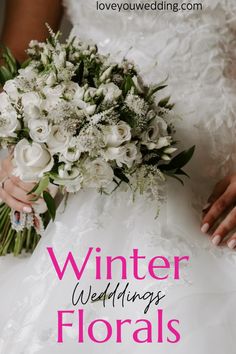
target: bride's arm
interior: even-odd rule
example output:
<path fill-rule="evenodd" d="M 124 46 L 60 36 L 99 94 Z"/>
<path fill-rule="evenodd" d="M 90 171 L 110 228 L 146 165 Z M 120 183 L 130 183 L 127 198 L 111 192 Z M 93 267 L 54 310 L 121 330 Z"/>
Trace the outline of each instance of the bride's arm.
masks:
<path fill-rule="evenodd" d="M 24 61 L 26 57 L 25 51 L 31 39 L 44 40 L 48 35 L 48 31 L 45 25 L 47 23 L 56 31 L 59 27 L 62 15 L 62 0 L 7 0 L 6 4 L 5 21 L 1 41 L 3 43 L 11 49 L 13 53 L 19 61 Z"/>
<path fill-rule="evenodd" d="M 13 53 L 20 62 L 26 60 L 26 55 L 25 51 L 31 39 L 44 40 L 48 35 L 47 29 L 44 23 L 48 23 L 54 31 L 58 30 L 62 14 L 62 1 L 58 0 L 6 0 L 6 6 L 5 21 L 2 36 L 0 42 L 3 43 L 10 48 Z M 31 212 L 31 207 L 30 198 L 27 194 L 28 191 L 32 190 L 32 184 L 24 183 L 17 178 L 11 176 L 11 172 L 12 168 L 11 163 L 11 156 L 1 162 L 0 169 L 0 182 L 4 181 L 0 186 L 0 198 L 4 201 L 11 207 L 16 210 L 20 211 Z"/>

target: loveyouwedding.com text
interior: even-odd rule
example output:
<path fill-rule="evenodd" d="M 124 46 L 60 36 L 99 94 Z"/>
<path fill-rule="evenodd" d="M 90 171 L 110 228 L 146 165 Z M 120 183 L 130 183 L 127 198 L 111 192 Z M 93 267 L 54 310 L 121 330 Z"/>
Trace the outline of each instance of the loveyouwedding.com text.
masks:
<path fill-rule="evenodd" d="M 122 343 L 127 340 L 136 343 L 167 343 L 174 344 L 179 342 L 181 338 L 180 321 L 175 318 L 170 318 L 160 306 L 160 303 L 165 296 L 161 291 L 157 291 L 158 286 L 163 284 L 165 288 L 165 281 L 178 282 L 181 278 L 181 272 L 182 266 L 188 266 L 190 256 L 175 256 L 171 258 L 159 255 L 149 258 L 140 253 L 139 249 L 133 249 L 129 257 L 119 255 L 115 256 L 104 255 L 101 248 L 89 247 L 84 254 L 66 253 L 64 261 L 60 258 L 60 262 L 53 248 L 49 246 L 46 250 L 58 281 L 63 282 L 70 277 L 76 284 L 71 297 L 71 308 L 59 309 L 55 315 L 57 319 L 57 343 L 64 343 L 70 331 L 76 331 L 78 344 L 91 342 L 100 344 L 109 342 Z M 131 310 L 131 318 L 120 318 L 122 313 L 121 309 L 125 307 L 125 303 L 132 305 L 138 300 L 143 301 L 147 303 L 141 318 L 136 318 Z M 99 306 L 100 302 L 104 308 L 110 299 L 110 306 L 108 313 L 102 318 L 91 319 L 91 306 L 94 302 Z M 91 284 L 96 285 L 100 283 L 104 287 L 104 281 L 108 283 L 103 291 L 93 291 Z M 138 287 L 138 291 L 132 292 L 128 287 L 134 282 Z M 156 305 L 157 309 L 148 317 L 151 305 Z M 120 300 L 123 307 L 117 309 L 115 303 Z M 111 281 L 119 282 L 113 289 L 111 286 Z M 84 284 L 89 289 L 80 288 L 80 283 Z M 154 292 L 149 289 L 150 285 L 155 288 Z M 127 282 L 122 289 L 121 283 L 125 281 Z"/>
<path fill-rule="evenodd" d="M 174 12 L 185 11 L 203 11 L 203 4 L 199 2 L 184 2 L 180 3 L 176 2 L 160 1 L 150 1 L 142 2 L 144 1 L 134 2 L 113 2 L 104 0 L 106 1 L 96 1 L 96 9 L 99 11 L 115 11 L 119 12 L 126 11 L 170 11 Z"/>

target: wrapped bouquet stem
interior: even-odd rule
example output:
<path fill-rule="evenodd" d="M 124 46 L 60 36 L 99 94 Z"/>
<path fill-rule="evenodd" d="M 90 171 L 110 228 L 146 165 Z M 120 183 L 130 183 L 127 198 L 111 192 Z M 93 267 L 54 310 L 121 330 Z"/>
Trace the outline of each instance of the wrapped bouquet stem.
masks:
<path fill-rule="evenodd" d="M 49 220 L 55 218 L 56 209 L 53 196 L 49 192 L 49 184 L 53 185 L 63 193 L 77 193 L 80 189 L 95 188 L 100 192 L 108 194 L 124 183 L 129 185 L 134 194 L 138 193 L 145 194 L 160 202 L 162 188 L 168 175 L 182 182 L 181 177 L 186 175 L 183 169 L 193 155 L 194 147 L 179 153 L 174 136 L 174 123 L 177 117 L 169 98 L 160 93 L 167 87 L 165 83 L 146 85 L 141 77 L 135 64 L 125 59 L 120 62 L 113 62 L 110 57 L 99 54 L 96 45 L 88 45 L 75 38 L 71 38 L 61 45 L 58 34 L 52 33 L 45 43 L 31 41 L 28 51 L 29 59 L 22 67 L 16 61 L 8 49 L 4 54 L 6 65 L 0 69 L 0 80 L 3 86 L 3 91 L 0 95 L 0 141 L 2 148 L 13 148 L 13 174 L 24 181 L 35 181 L 35 188 L 30 192 L 35 203 L 43 199 L 48 211 L 35 209 L 33 213 L 28 215 L 11 210 L 3 203 L 0 208 L 0 255 L 12 252 L 17 255 L 23 250 L 32 251 L 38 242 L 42 230 Z"/>

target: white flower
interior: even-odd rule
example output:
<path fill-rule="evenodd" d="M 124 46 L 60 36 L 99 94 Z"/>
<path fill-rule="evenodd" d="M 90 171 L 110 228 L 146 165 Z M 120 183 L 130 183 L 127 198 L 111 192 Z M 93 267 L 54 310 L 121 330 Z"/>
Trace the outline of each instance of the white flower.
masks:
<path fill-rule="evenodd" d="M 17 114 L 15 110 L 12 108 L 11 110 L 0 112 L 0 137 L 15 137 L 16 135 L 15 131 L 20 128 L 20 124 L 17 118 Z"/>
<path fill-rule="evenodd" d="M 79 144 L 77 140 L 78 139 L 72 138 L 69 143 L 68 147 L 67 148 L 62 154 L 65 160 L 69 162 L 74 162 L 79 160 L 81 154 L 81 150 L 79 148 Z"/>
<path fill-rule="evenodd" d="M 32 140 L 39 143 L 43 143 L 46 142 L 51 131 L 51 127 L 49 124 L 47 119 L 30 119 L 28 123 L 28 128 L 30 129 L 29 133 Z"/>
<path fill-rule="evenodd" d="M 5 94 L 4 92 L 0 94 L 0 137 L 14 137 L 16 136 L 15 131 L 20 128 L 20 124 L 18 119 L 17 118 L 17 113 L 13 107 L 10 103 L 9 99 L 6 93 Z"/>
<path fill-rule="evenodd" d="M 75 105 L 77 107 L 82 110 L 89 115 L 93 115 L 94 114 L 97 107 L 96 105 L 91 105 L 90 103 L 86 102 L 82 99 L 84 99 L 85 92 L 85 88 L 78 86 L 78 87 L 74 95 L 73 102 Z"/>
<path fill-rule="evenodd" d="M 92 87 L 89 87 L 86 91 L 84 95 L 84 98 L 86 101 L 90 99 L 91 98 L 92 98 L 96 95 L 97 91 L 97 89 Z"/>
<path fill-rule="evenodd" d="M 124 164 L 128 166 L 130 169 L 134 162 L 135 161 L 139 161 L 141 157 L 140 153 L 138 153 L 138 150 L 135 144 L 131 143 L 126 144 L 126 145 L 118 147 L 110 147 L 104 152 L 104 156 L 107 161 L 116 161 L 117 164 L 120 168 Z"/>
<path fill-rule="evenodd" d="M 76 166 L 72 166 L 68 164 L 64 164 L 60 166 L 59 167 L 58 172 L 58 176 L 59 177 L 55 178 L 55 182 L 59 185 L 65 186 L 67 192 L 72 193 L 78 192 L 81 188 L 81 183 L 82 179 L 80 169 Z"/>
<path fill-rule="evenodd" d="M 39 95 L 35 92 L 27 92 L 29 93 L 24 93 L 22 96 L 22 105 L 24 112 L 24 114 L 26 121 L 33 118 L 35 119 L 40 118 L 41 114 L 41 107 L 42 101 Z"/>
<path fill-rule="evenodd" d="M 67 147 L 69 143 L 69 135 L 65 132 L 62 131 L 59 126 L 56 125 L 52 127 L 51 132 L 49 136 L 47 141 L 47 145 L 51 153 L 53 154 L 66 151 Z"/>
<path fill-rule="evenodd" d="M 106 126 L 104 129 L 104 138 L 105 144 L 109 147 L 117 147 L 121 145 L 123 143 L 131 140 L 131 127 L 126 123 L 122 121 L 121 121 L 114 125 Z"/>
<path fill-rule="evenodd" d="M 48 86 L 45 86 L 42 91 L 45 96 L 45 100 L 43 102 L 43 108 L 50 113 L 50 111 L 56 107 L 58 109 L 61 102 L 61 97 L 63 93 L 64 89 L 62 85 L 58 85 L 52 88 Z"/>
<path fill-rule="evenodd" d="M 85 88 L 81 87 L 78 85 L 74 95 L 74 102 L 76 103 L 81 101 L 82 100 L 83 100 L 85 92 Z"/>
<path fill-rule="evenodd" d="M 87 114 L 91 116 L 92 115 L 95 113 L 97 106 L 95 105 L 91 105 L 87 103 L 86 104 L 83 109 Z"/>
<path fill-rule="evenodd" d="M 114 175 L 113 170 L 109 164 L 101 158 L 98 158 L 94 160 L 86 160 L 84 164 L 83 184 L 85 187 L 96 188 L 104 187 L 111 183 L 113 179 Z"/>
<path fill-rule="evenodd" d="M 36 181 L 42 177 L 44 173 L 49 171 L 52 169 L 54 162 L 52 157 L 50 153 L 43 144 L 33 143 L 32 144 L 25 139 L 23 139 L 15 146 L 14 155 L 14 163 L 16 167 L 15 174 L 23 180 L 30 181 Z"/>
<path fill-rule="evenodd" d="M 20 69 L 19 72 L 20 78 L 25 79 L 27 83 L 28 82 L 33 81 L 38 77 L 38 73 L 35 69 L 34 66 L 30 65 L 23 69 Z"/>
<path fill-rule="evenodd" d="M 45 77 L 45 81 L 48 86 L 52 86 L 56 84 L 57 80 L 56 74 L 53 72 L 48 73 L 50 74 L 45 74 L 44 79 Z"/>
<path fill-rule="evenodd" d="M 165 154 L 172 154 L 178 150 L 177 148 L 169 147 L 167 147 L 164 151 Z"/>
<path fill-rule="evenodd" d="M 105 84 L 102 84 L 99 88 L 97 92 L 98 93 L 102 92 L 105 97 L 104 96 L 104 101 L 107 102 L 107 101 L 110 102 L 115 101 L 121 96 L 122 92 L 119 88 L 118 86 L 113 83 L 109 83 Z"/>
<path fill-rule="evenodd" d="M 171 159 L 169 155 L 163 154 L 162 156 L 161 154 L 161 159 L 164 161 L 170 161 Z"/>
<path fill-rule="evenodd" d="M 170 137 L 166 136 L 163 137 L 163 135 L 167 135 L 167 125 L 165 121 L 161 118 L 159 116 L 158 118 L 154 118 L 149 125 L 147 129 L 142 135 L 142 144 L 148 146 L 146 147 L 150 150 L 156 149 L 159 149 L 170 144 Z"/>
<path fill-rule="evenodd" d="M 5 84 L 3 88 L 4 90 L 10 98 L 11 100 L 15 102 L 19 99 L 19 95 L 18 88 L 17 89 L 16 81 L 14 80 L 8 80 Z"/>
<path fill-rule="evenodd" d="M 52 57 L 53 63 L 58 70 L 59 68 L 59 70 L 65 67 L 66 61 L 66 51 L 64 50 L 60 50 L 59 54 L 58 54 L 54 52 L 53 55 L 53 59 Z"/>
<path fill-rule="evenodd" d="M 148 106 L 147 102 L 142 98 L 134 93 L 134 89 L 133 88 L 129 91 L 131 92 L 126 96 L 125 100 L 125 104 L 126 104 L 129 110 L 133 111 L 136 115 L 141 116 L 143 116 L 147 114 Z"/>
<path fill-rule="evenodd" d="M 110 66 L 110 67 L 106 69 L 103 73 L 100 78 L 100 81 L 103 82 L 109 78 L 113 69 L 113 66 Z"/>
<path fill-rule="evenodd" d="M 10 109 L 9 108 L 10 105 L 11 107 L 11 103 L 8 96 L 5 92 L 1 92 L 3 93 L 0 93 L 0 112 L 6 110 Z"/>
<path fill-rule="evenodd" d="M 142 94 L 142 92 L 143 94 L 145 89 L 144 84 L 141 77 L 139 76 L 134 76 L 133 75 L 132 80 L 138 92 Z"/>
<path fill-rule="evenodd" d="M 169 136 L 165 136 L 167 137 L 161 137 L 159 138 L 157 144 L 156 142 L 156 147 L 154 148 L 159 149 L 160 149 L 164 147 L 169 146 L 171 143 L 172 138 Z"/>

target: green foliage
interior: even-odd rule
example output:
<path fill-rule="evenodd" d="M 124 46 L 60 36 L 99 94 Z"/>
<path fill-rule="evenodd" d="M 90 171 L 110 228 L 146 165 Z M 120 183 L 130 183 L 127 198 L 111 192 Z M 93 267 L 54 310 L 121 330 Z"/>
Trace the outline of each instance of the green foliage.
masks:
<path fill-rule="evenodd" d="M 43 197 L 48 209 L 49 214 L 53 221 L 55 220 L 56 212 L 56 207 L 54 198 L 51 196 L 49 192 L 45 191 L 43 193 Z"/>
<path fill-rule="evenodd" d="M 46 175 L 46 176 L 42 178 L 38 184 L 36 184 L 34 188 L 29 192 L 28 191 L 28 195 L 32 195 L 30 194 L 36 195 L 34 196 L 36 197 L 31 200 L 33 201 L 37 200 L 48 187 L 50 181 L 49 176 Z"/>
<path fill-rule="evenodd" d="M 114 171 L 114 175 L 123 182 L 125 182 L 125 183 L 129 184 L 129 180 L 128 178 L 120 168 L 115 168 Z"/>

